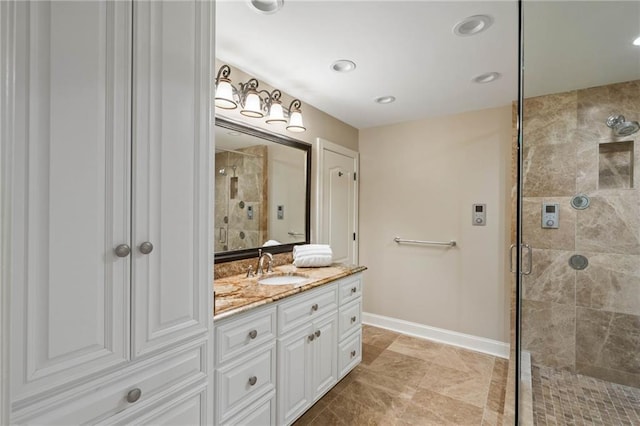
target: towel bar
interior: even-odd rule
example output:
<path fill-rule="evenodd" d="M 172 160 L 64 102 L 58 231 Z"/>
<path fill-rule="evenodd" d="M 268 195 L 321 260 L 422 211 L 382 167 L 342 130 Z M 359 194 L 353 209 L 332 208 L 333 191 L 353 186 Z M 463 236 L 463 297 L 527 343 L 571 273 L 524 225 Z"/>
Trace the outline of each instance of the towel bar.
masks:
<path fill-rule="evenodd" d="M 437 245 L 444 246 L 455 247 L 457 244 L 455 240 L 447 241 L 449 242 L 429 241 L 419 240 L 403 239 L 399 237 L 394 237 L 394 241 L 399 244 L 404 243 L 412 244 L 427 245 Z"/>

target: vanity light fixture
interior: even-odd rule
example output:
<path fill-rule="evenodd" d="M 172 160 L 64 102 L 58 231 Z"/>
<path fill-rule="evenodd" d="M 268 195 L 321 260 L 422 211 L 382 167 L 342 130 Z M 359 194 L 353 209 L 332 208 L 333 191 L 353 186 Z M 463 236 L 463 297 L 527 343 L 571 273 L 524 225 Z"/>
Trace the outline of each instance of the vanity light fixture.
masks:
<path fill-rule="evenodd" d="M 215 82 L 216 86 L 215 95 L 215 106 L 224 109 L 234 109 L 240 106 L 242 115 L 253 118 L 260 118 L 267 117 L 265 122 L 269 124 L 287 123 L 286 130 L 293 132 L 304 132 L 306 129 L 303 124 L 300 100 L 294 98 L 288 109 L 283 107 L 281 99 L 282 94 L 280 90 L 275 89 L 271 92 L 264 90 L 259 90 L 259 81 L 253 77 L 245 83 L 239 83 L 237 88 L 233 85 L 229 76 L 231 71 L 229 65 L 222 65 L 218 71 Z"/>
<path fill-rule="evenodd" d="M 633 45 L 638 46 L 640 46 L 640 36 L 638 37 L 633 41 Z"/>
<path fill-rule="evenodd" d="M 477 76 L 472 80 L 473 82 L 481 84 L 493 82 L 494 81 L 501 77 L 501 74 L 497 72 L 489 72 Z"/>

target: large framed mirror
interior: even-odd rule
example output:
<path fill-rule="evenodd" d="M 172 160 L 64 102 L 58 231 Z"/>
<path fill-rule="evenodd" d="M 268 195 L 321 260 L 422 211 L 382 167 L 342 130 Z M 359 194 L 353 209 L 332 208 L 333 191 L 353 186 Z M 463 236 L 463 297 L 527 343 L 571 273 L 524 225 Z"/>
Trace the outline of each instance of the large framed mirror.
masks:
<path fill-rule="evenodd" d="M 293 245 L 310 243 L 311 145 L 288 137 L 258 129 L 230 120 L 217 117 L 215 129 L 216 152 L 215 157 L 215 263 L 244 259 L 255 256 L 259 247 L 271 253 L 291 252 Z"/>

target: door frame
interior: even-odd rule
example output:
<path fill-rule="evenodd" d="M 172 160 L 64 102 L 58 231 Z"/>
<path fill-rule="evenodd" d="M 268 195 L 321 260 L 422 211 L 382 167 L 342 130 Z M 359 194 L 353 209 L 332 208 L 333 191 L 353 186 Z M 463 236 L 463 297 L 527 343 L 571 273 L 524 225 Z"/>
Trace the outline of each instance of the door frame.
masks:
<path fill-rule="evenodd" d="M 354 164 L 354 171 L 356 175 L 355 183 L 354 198 L 353 228 L 357 238 L 353 242 L 353 260 L 354 264 L 358 264 L 359 254 L 359 179 L 359 152 L 352 150 L 333 142 L 318 137 L 313 147 L 314 151 L 313 153 L 315 173 L 313 175 L 315 182 L 315 205 L 313 208 L 315 221 L 312 234 L 312 242 L 321 242 L 322 230 L 326 221 L 323 215 L 321 207 L 324 202 L 324 197 L 323 193 L 324 189 L 323 177 L 324 159 L 324 151 L 330 151 L 351 158 Z"/>

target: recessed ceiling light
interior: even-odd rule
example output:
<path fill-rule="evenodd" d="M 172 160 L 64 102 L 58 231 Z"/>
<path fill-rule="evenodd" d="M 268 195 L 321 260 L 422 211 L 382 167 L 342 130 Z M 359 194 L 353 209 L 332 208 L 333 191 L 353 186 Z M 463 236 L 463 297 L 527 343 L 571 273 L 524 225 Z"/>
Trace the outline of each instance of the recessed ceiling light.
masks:
<path fill-rule="evenodd" d="M 397 99 L 393 96 L 383 96 L 375 99 L 375 102 L 381 104 L 389 104 L 395 101 Z"/>
<path fill-rule="evenodd" d="M 352 61 L 344 59 L 341 59 L 336 61 L 332 63 L 331 68 L 333 71 L 344 73 L 352 71 L 356 68 L 356 64 Z"/>
<path fill-rule="evenodd" d="M 238 137 L 242 135 L 240 132 L 232 131 L 228 132 L 227 134 L 231 136 Z"/>
<path fill-rule="evenodd" d="M 280 10 L 283 6 L 284 0 L 247 0 L 249 7 L 255 11 L 262 14 L 271 14 L 275 13 Z"/>
<path fill-rule="evenodd" d="M 474 78 L 473 77 L 473 82 L 482 84 L 487 83 L 493 82 L 494 81 L 501 77 L 501 74 L 497 72 L 490 72 L 479 75 Z"/>
<path fill-rule="evenodd" d="M 475 35 L 487 29 L 491 26 L 493 22 L 493 18 L 488 15 L 475 15 L 464 19 L 458 23 L 454 26 L 453 31 L 456 35 L 463 36 L 468 36 Z"/>
<path fill-rule="evenodd" d="M 633 41 L 633 45 L 638 46 L 640 46 L 640 36 L 638 37 Z"/>

